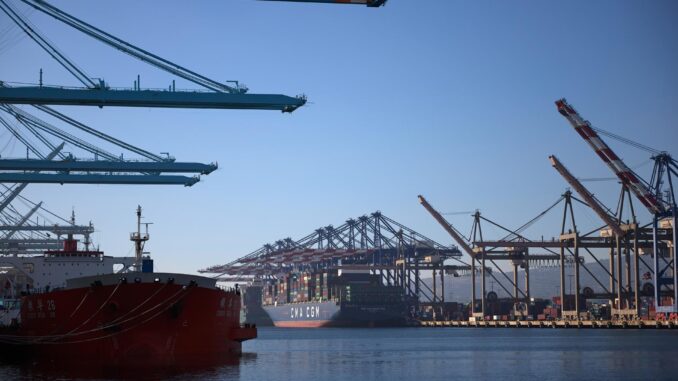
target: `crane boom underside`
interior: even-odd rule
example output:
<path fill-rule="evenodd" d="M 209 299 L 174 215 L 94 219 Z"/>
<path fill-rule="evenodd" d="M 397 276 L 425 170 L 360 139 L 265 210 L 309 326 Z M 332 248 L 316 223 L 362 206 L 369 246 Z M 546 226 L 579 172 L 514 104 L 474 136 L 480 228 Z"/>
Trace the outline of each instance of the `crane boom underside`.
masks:
<path fill-rule="evenodd" d="M 178 185 L 191 186 L 198 182 L 200 178 L 196 176 L 192 177 L 175 175 L 121 175 L 89 174 L 68 174 L 58 173 L 54 174 L 9 172 L 0 173 L 0 183 L 44 183 L 59 184 L 110 184 L 165 185 Z"/>
<path fill-rule="evenodd" d="M 570 185 L 574 188 L 593 210 L 614 232 L 619 238 L 625 234 L 617 222 L 607 213 L 602 205 L 598 202 L 590 191 L 583 186 L 580 181 L 576 179 L 556 157 L 552 155 L 549 159 L 552 165 Z"/>
<path fill-rule="evenodd" d="M 193 173 L 208 174 L 217 169 L 217 164 L 211 164 L 174 162 L 136 162 L 106 161 L 101 160 L 97 161 L 87 161 L 77 160 L 65 161 L 0 159 L 0 171 L 22 170 L 43 171 L 64 171 L 68 172 L 77 171 L 127 172 L 188 173 Z"/>
<path fill-rule="evenodd" d="M 240 94 L 209 92 L 143 90 L 84 89 L 73 89 L 46 87 L 0 87 L 0 103 L 17 104 L 99 106 L 150 107 L 181 108 L 274 110 L 285 112 L 292 112 L 306 103 L 306 98 L 274 94 Z"/>

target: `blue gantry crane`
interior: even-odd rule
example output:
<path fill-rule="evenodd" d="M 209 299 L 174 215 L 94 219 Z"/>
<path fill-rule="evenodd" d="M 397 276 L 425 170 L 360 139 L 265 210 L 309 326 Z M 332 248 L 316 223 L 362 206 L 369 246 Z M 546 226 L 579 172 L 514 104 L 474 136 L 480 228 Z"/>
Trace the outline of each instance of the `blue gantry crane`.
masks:
<path fill-rule="evenodd" d="M 257 250 L 224 265 L 211 266 L 198 272 L 217 274 L 216 278 L 223 281 L 239 281 L 255 279 L 271 280 L 292 272 L 302 271 L 315 271 L 340 267 L 367 270 L 380 274 L 384 284 L 402 287 L 406 294 L 429 303 L 444 302 L 444 280 L 443 273 L 469 272 L 470 266 L 460 259 L 461 253 L 456 246 L 445 246 L 378 212 L 348 220 L 339 226 L 330 225 L 323 227 L 296 241 L 289 238 L 281 239 L 272 244 L 267 244 Z M 421 279 L 422 271 L 433 271 L 432 287 Z M 436 273 L 440 274 L 440 289 L 436 287 Z M 460 264 L 450 264 L 454 261 Z"/>
<path fill-rule="evenodd" d="M 63 247 L 62 237 L 76 235 L 84 237 L 83 242 L 87 248 L 91 243 L 90 237 L 94 230 L 93 224 L 80 225 L 76 224 L 74 212 L 70 220 L 61 217 L 46 208 L 42 202 L 36 203 L 18 194 L 18 198 L 13 204 L 0 209 L 0 257 L 7 256 L 43 254 L 45 250 L 57 250 Z M 5 200 L 15 191 L 10 187 L 0 183 L 0 200 Z"/>
<path fill-rule="evenodd" d="M 199 174 L 208 174 L 217 169 L 217 163 L 206 164 L 190 162 L 178 162 L 169 155 L 163 156 L 155 154 L 98 131 L 47 106 L 35 105 L 37 109 L 92 137 L 140 157 L 133 160 L 125 159 L 124 154 L 115 155 L 90 142 L 29 113 L 15 105 L 7 104 L 0 104 L 0 125 L 5 127 L 17 141 L 27 148 L 27 158 L 0 158 L 0 183 L 41 183 L 118 184 L 173 184 L 190 186 L 199 181 Z M 70 148 L 85 152 L 95 157 L 86 159 L 77 158 L 72 152 L 67 154 L 62 151 L 66 143 Z M 15 197 L 8 197 L 1 205 L 8 204 Z M 18 185 L 16 189 L 17 194 L 26 186 Z M 198 174 L 195 176 L 187 176 L 183 174 Z M 62 142 L 55 143 L 55 138 Z"/>
<path fill-rule="evenodd" d="M 41 0 L 21 0 L 26 4 L 62 22 L 87 35 L 142 61 L 203 87 L 201 91 L 185 91 L 177 90 L 174 84 L 166 89 L 142 89 L 137 79 L 133 89 L 113 89 L 101 79 L 95 81 L 60 51 L 5 0 L 0 0 L 0 9 L 44 50 L 85 86 L 80 88 L 70 88 L 45 86 L 41 83 L 37 86 L 0 86 L 0 103 L 21 104 L 107 106 L 188 108 L 239 109 L 276 110 L 284 112 L 292 112 L 306 103 L 306 97 L 302 95 L 294 97 L 277 94 L 248 94 L 248 88 L 236 81 L 229 81 L 229 84 L 220 83 L 127 42 L 87 23 Z"/>
<path fill-rule="evenodd" d="M 34 203 L 20 194 L 29 183 L 128 184 L 173 184 L 191 186 L 200 180 L 199 174 L 208 174 L 217 169 L 216 163 L 178 162 L 168 154 L 156 154 L 108 135 L 57 111 L 47 105 L 79 105 L 235 109 L 277 110 L 290 113 L 306 103 L 305 96 L 292 97 L 274 94 L 249 94 L 247 87 L 236 81 L 217 82 L 124 41 L 60 10 L 43 1 L 22 1 L 34 8 L 80 31 L 125 53 L 202 87 L 200 90 L 185 91 L 177 90 L 174 83 L 166 90 L 142 89 L 138 76 L 133 89 L 112 89 L 104 80 L 91 78 L 53 44 L 46 37 L 6 0 L 0 0 L 0 8 L 18 27 L 80 82 L 84 87 L 74 88 L 44 86 L 41 74 L 38 86 L 16 86 L 9 82 L 0 81 L 0 130 L 5 129 L 11 134 L 4 148 L 0 149 L 0 199 L 0 256 L 35 254 L 61 247 L 60 236 L 77 234 L 85 237 L 85 247 L 90 244 L 89 236 L 94 231 L 92 225 L 77 226 L 73 217 L 70 222 L 46 210 L 41 203 Z M 7 157 L 3 151 L 15 141 L 27 151 L 25 157 Z M 39 223 L 30 220 L 35 216 L 42 211 L 66 223 Z M 101 147 L 101 143 L 124 150 L 123 154 L 114 154 Z M 22 202 L 29 206 L 27 213 L 16 206 Z M 31 105 L 30 111 L 17 105 Z M 52 123 L 45 121 L 44 115 L 51 119 Z"/>

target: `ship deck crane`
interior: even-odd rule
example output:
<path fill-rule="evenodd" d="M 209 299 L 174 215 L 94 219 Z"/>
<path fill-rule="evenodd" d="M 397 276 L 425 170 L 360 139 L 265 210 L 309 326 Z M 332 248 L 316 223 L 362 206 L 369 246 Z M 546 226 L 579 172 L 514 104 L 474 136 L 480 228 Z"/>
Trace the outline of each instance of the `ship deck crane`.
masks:
<path fill-rule="evenodd" d="M 21 104 L 36 104 L 102 106 L 150 107 L 237 109 L 277 110 L 284 112 L 292 112 L 306 103 L 306 96 L 293 97 L 277 94 L 250 94 L 247 87 L 232 80 L 233 86 L 215 81 L 136 46 L 99 29 L 41 0 L 21 0 L 26 4 L 68 25 L 81 32 L 140 60 L 205 88 L 208 91 L 177 91 L 174 84 L 166 90 L 141 89 L 138 80 L 134 89 L 112 89 L 102 80 L 96 82 L 91 79 L 33 27 L 23 19 L 20 13 L 13 9 L 6 0 L 0 0 L 0 8 L 28 35 L 83 84 L 85 88 L 70 88 L 41 86 L 11 87 L 0 87 L 0 103 Z"/>

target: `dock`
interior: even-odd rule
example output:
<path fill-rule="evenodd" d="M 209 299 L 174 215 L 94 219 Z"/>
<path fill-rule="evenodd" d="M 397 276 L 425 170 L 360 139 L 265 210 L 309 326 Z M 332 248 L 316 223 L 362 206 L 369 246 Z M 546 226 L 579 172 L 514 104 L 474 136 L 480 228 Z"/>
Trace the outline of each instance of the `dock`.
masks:
<path fill-rule="evenodd" d="M 419 321 L 417 326 L 424 327 L 451 327 L 474 328 L 575 328 L 580 329 L 589 328 L 612 329 L 678 329 L 678 321 L 665 321 L 643 320 L 626 321 L 614 320 L 582 320 L 576 321 L 564 320 L 542 321 L 460 321 L 452 320 L 450 321 Z"/>

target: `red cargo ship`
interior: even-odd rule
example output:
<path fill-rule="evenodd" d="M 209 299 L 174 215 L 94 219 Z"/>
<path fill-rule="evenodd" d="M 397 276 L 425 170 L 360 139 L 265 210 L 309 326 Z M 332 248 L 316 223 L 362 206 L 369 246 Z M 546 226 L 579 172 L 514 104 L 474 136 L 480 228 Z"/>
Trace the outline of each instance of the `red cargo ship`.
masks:
<path fill-rule="evenodd" d="M 21 297 L 19 312 L 9 325 L 0 328 L 0 355 L 5 359 L 24 361 L 66 369 L 71 367 L 96 369 L 157 368 L 167 367 L 190 368 L 224 363 L 237 358 L 241 351 L 241 342 L 256 337 L 256 327 L 240 326 L 240 291 L 216 288 L 216 279 L 183 274 L 149 272 L 146 264 L 144 271 L 92 275 L 65 280 L 65 286 L 35 292 Z M 65 241 L 64 250 L 48 252 L 41 258 L 32 257 L 32 261 L 59 259 L 60 267 L 68 268 L 70 260 L 85 267 L 84 261 L 105 262 L 102 252 L 77 250 L 77 243 L 70 237 Z M 141 269 L 141 250 L 149 235 L 138 232 L 131 235 L 137 246 L 137 268 Z"/>

